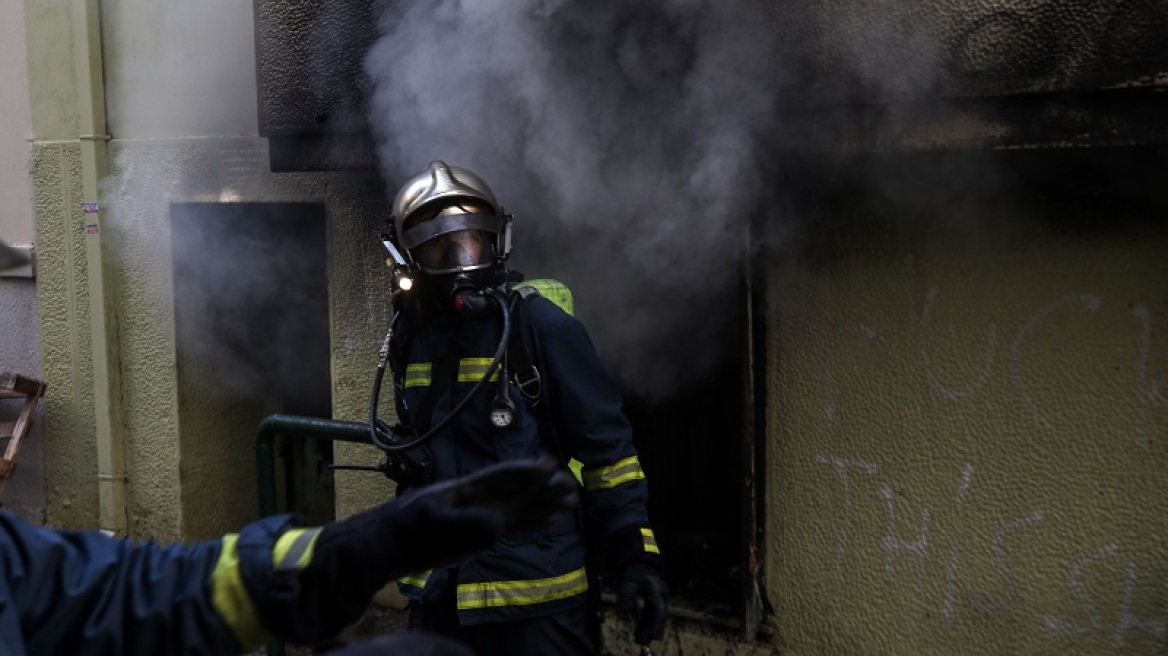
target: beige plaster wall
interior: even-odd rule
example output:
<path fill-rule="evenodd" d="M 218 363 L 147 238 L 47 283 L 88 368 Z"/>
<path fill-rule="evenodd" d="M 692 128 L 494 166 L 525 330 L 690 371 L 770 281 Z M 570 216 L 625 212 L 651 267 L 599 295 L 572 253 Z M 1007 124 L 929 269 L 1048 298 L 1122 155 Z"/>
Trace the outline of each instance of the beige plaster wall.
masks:
<path fill-rule="evenodd" d="M 1133 210 L 1091 210 L 1076 220 L 1096 227 L 1080 232 L 1054 227 L 1074 206 L 1051 207 L 1048 226 L 983 240 L 947 233 L 942 223 L 979 212 L 964 204 L 935 208 L 918 231 L 890 228 L 900 216 L 845 234 L 808 262 L 774 261 L 771 280 L 769 449 L 766 586 L 776 607 L 777 645 L 785 654 L 1156 654 L 1168 647 L 1168 504 L 1163 493 L 1168 485 L 1168 405 L 1164 391 L 1168 358 L 1168 226 L 1157 216 L 1129 231 Z"/>
<path fill-rule="evenodd" d="M 46 523 L 58 527 L 97 528 L 97 485 L 93 378 L 89 300 L 85 274 L 85 254 L 81 200 L 81 172 L 80 153 L 77 143 L 37 141 L 33 150 L 32 163 L 35 213 L 37 229 L 37 288 L 39 325 L 42 359 L 42 376 L 50 391 L 44 399 L 44 425 L 46 497 Z"/>
<path fill-rule="evenodd" d="M 44 465 L 46 486 L 45 519 L 49 525 L 85 528 L 97 527 L 97 491 L 95 466 L 92 359 L 81 206 L 81 167 L 77 136 L 76 83 L 74 79 L 70 3 L 64 0 L 28 1 L 23 3 L 32 140 L 30 163 L 38 263 L 36 285 L 43 378 L 50 388 L 44 402 Z"/>
<path fill-rule="evenodd" d="M 379 339 L 389 319 L 377 232 L 386 207 L 374 183 L 359 174 L 269 174 L 266 142 L 256 136 L 252 4 L 226 0 L 168 3 L 124 0 L 102 3 L 105 75 L 110 143 L 110 175 L 103 187 L 103 211 L 116 274 L 111 288 L 118 316 L 131 535 L 167 540 L 206 537 L 236 528 L 257 515 L 252 442 L 255 421 L 243 411 L 183 417 L 178 400 L 207 398 L 207 389 L 177 387 L 169 208 L 173 202 L 305 201 L 326 203 L 328 215 L 330 321 L 335 416 L 363 421 Z M 69 3 L 62 0 L 26 2 L 34 141 L 32 161 L 34 205 L 43 274 L 38 281 L 46 379 L 56 393 L 46 404 L 48 518 L 53 525 L 88 527 L 96 526 L 96 480 L 88 299 L 80 211 L 80 179 L 72 57 Z M 338 476 L 338 505 L 344 510 L 374 503 L 391 493 L 388 483 L 372 474 Z M 337 447 L 337 460 L 375 464 L 377 452 L 357 446 Z M 249 428 L 229 430 L 243 419 Z"/>
<path fill-rule="evenodd" d="M 214 202 L 228 195 L 232 200 L 257 202 L 296 201 L 325 203 L 328 212 L 329 280 L 335 418 L 363 421 L 384 312 L 379 311 L 384 283 L 378 279 L 379 244 L 366 236 L 375 233 L 382 200 L 352 176 L 332 174 L 267 174 L 266 141 L 256 138 L 217 139 L 114 142 L 116 168 L 111 172 L 118 182 L 113 223 L 124 264 L 119 273 L 127 458 L 132 494 L 131 515 L 135 534 L 207 537 L 230 530 L 258 516 L 252 443 L 259 416 L 252 415 L 253 408 L 222 403 L 212 370 L 206 377 L 190 376 L 191 386 L 178 389 L 173 365 L 176 360 L 169 210 L 170 202 Z M 359 494 L 372 494 L 370 503 L 389 494 L 388 486 L 375 475 L 349 475 Z M 375 450 L 337 446 L 337 460 L 376 464 Z M 205 400 L 222 411 L 213 415 L 180 414 L 178 397 L 189 398 L 194 406 Z"/>

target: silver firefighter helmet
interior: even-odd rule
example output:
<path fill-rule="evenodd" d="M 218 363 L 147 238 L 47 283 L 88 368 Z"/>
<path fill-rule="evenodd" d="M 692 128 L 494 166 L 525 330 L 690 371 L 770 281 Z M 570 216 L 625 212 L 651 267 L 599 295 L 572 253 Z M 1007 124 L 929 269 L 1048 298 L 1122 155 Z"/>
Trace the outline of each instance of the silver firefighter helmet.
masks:
<path fill-rule="evenodd" d="M 431 163 L 426 170 L 410 178 L 399 190 L 393 203 L 393 221 L 397 243 L 423 272 L 434 275 L 467 272 L 490 267 L 496 260 L 503 261 L 510 253 L 510 216 L 505 215 L 493 192 L 483 179 L 469 170 L 451 166 L 439 160 Z"/>

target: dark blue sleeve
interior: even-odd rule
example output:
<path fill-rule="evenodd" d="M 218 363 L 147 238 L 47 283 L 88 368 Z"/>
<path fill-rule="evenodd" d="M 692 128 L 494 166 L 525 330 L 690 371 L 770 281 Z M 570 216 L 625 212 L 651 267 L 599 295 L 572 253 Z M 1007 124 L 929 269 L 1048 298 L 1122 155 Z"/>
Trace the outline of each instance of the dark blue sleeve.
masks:
<path fill-rule="evenodd" d="M 212 605 L 211 579 L 223 547 L 221 541 L 163 547 L 154 543 L 111 538 L 97 532 L 59 531 L 34 527 L 5 512 L 0 512 L 0 634 L 6 639 L 14 617 L 19 624 L 26 653 L 39 655 L 138 654 L 237 654 L 242 647 Z"/>
<path fill-rule="evenodd" d="M 582 482 L 586 495 L 585 510 L 589 524 L 606 540 L 619 530 L 633 527 L 649 529 L 647 510 L 648 489 L 633 440 L 632 429 L 624 413 L 621 390 L 607 369 L 582 323 L 547 300 L 537 297 L 530 300 L 529 317 L 539 348 L 544 369 L 543 376 L 559 443 L 567 456 L 582 463 Z"/>

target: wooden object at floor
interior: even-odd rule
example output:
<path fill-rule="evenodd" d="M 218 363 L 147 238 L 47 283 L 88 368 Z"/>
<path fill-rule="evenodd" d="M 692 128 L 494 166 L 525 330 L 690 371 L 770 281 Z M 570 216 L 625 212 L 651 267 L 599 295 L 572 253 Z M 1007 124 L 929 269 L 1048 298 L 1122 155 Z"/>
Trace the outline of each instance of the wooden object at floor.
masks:
<path fill-rule="evenodd" d="M 18 374 L 0 371 L 0 400 L 17 400 L 23 402 L 16 420 L 12 422 L 0 422 L 0 442 L 7 440 L 3 455 L 0 459 L 0 493 L 15 469 L 16 459 L 23 440 L 30 430 L 33 414 L 40 400 L 44 395 L 48 385 L 38 380 Z"/>

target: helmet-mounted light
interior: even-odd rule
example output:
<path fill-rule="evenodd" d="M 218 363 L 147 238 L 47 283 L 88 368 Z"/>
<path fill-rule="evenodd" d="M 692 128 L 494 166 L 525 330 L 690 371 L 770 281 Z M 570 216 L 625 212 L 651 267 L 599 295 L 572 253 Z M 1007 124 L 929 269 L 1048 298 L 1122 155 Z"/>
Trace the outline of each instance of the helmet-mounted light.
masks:
<path fill-rule="evenodd" d="M 412 264 L 405 258 L 395 244 L 391 234 L 382 234 L 382 242 L 391 255 L 386 261 L 386 265 L 393 270 L 393 282 L 395 290 L 409 291 L 414 285 Z"/>

